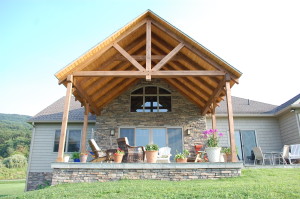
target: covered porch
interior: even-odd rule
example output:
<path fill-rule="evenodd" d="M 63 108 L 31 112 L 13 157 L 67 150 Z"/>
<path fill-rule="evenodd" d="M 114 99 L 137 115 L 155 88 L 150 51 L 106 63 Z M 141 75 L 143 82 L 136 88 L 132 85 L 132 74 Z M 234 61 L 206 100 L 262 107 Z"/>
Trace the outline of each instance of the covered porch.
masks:
<path fill-rule="evenodd" d="M 165 114 L 159 107 L 159 93 L 153 103 L 157 103 L 156 108 L 152 108 L 150 117 L 144 107 L 140 113 L 134 109 L 121 109 L 122 106 L 113 104 L 123 94 L 127 92 L 128 101 L 132 102 L 131 94 L 133 90 L 147 84 L 158 87 L 162 84 L 180 94 L 191 103 L 192 108 L 196 107 L 198 116 L 204 118 L 208 114 L 212 115 L 212 129 L 217 129 L 217 123 L 215 115 L 215 110 L 219 103 L 226 97 L 228 112 L 228 120 L 230 147 L 232 152 L 232 162 L 237 162 L 237 158 L 234 137 L 234 125 L 231 98 L 231 87 L 238 82 L 241 73 L 198 43 L 150 11 L 148 11 L 118 31 L 56 74 L 59 82 L 67 87 L 57 159 L 52 165 L 54 169 L 82 169 L 90 166 L 92 170 L 97 168 L 114 170 L 123 169 L 134 169 L 140 165 L 125 166 L 128 164 L 122 164 L 118 167 L 114 164 L 100 164 L 99 166 L 88 163 L 84 165 L 80 164 L 62 163 L 65 149 L 65 143 L 68 124 L 68 117 L 71 94 L 85 107 L 81 141 L 81 152 L 86 152 L 88 117 L 89 113 L 97 115 L 100 120 L 107 116 L 112 109 L 106 108 L 115 105 L 120 112 L 125 112 L 129 119 L 133 115 L 145 121 L 145 124 L 137 127 L 157 127 L 146 122 L 152 118 L 168 116 L 169 120 L 175 120 L 175 110 L 180 113 L 180 108 L 172 107 Z M 107 138 L 112 131 L 120 135 L 120 126 L 117 119 L 113 124 L 108 125 L 99 133 L 102 137 L 97 141 L 101 143 L 108 142 Z M 173 163 L 168 166 L 161 165 L 149 166 L 146 170 L 167 168 L 169 170 L 186 167 Z M 192 130 L 194 134 L 201 133 L 201 129 L 194 127 L 189 128 L 189 124 L 182 127 L 182 133 L 185 138 L 188 130 Z M 204 167 L 211 168 L 210 164 L 206 163 L 200 166 L 189 165 L 191 170 Z M 234 163 L 224 163 L 223 168 L 231 167 L 235 168 Z M 166 129 L 169 124 L 158 124 Z M 177 98 L 171 94 L 172 102 Z M 115 116 L 110 113 L 111 119 Z M 132 121 L 131 126 L 136 126 Z M 181 107 L 183 111 L 186 107 Z"/>

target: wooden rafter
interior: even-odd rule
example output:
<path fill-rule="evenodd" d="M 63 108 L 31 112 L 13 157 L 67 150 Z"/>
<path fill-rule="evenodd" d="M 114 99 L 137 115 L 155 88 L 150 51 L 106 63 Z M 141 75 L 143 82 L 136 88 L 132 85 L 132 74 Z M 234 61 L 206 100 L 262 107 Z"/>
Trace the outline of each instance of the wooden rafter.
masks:
<path fill-rule="evenodd" d="M 183 43 L 179 43 L 170 53 L 166 56 L 157 64 L 153 67 L 152 71 L 157 71 L 161 69 L 168 61 L 172 59 L 172 57 L 174 57 L 184 46 L 184 44 Z"/>
<path fill-rule="evenodd" d="M 149 20 L 147 20 L 146 27 L 146 71 L 150 71 L 151 69 L 151 59 L 152 61 L 151 57 L 152 53 L 151 52 L 151 21 Z"/>
<path fill-rule="evenodd" d="M 116 49 L 131 63 L 140 71 L 145 71 L 145 68 L 141 65 L 127 52 L 120 46 L 116 43 L 112 46 Z"/>
<path fill-rule="evenodd" d="M 225 76 L 224 79 L 220 81 L 219 85 L 218 86 L 214 91 L 213 94 L 212 94 L 204 107 L 203 112 L 202 110 L 202 115 L 205 115 L 209 109 L 212 103 L 214 103 L 215 98 L 218 97 L 223 90 L 225 85 Z"/>
<path fill-rule="evenodd" d="M 137 61 L 144 61 L 146 60 L 146 56 L 144 55 L 130 55 Z M 152 53 L 151 58 L 151 60 L 158 61 L 162 60 L 166 55 L 153 55 Z M 127 59 L 125 57 L 121 56 L 116 56 L 111 60 L 116 61 L 127 61 Z M 176 55 L 170 60 L 175 61 L 179 60 L 184 58 L 183 57 L 182 55 Z"/>

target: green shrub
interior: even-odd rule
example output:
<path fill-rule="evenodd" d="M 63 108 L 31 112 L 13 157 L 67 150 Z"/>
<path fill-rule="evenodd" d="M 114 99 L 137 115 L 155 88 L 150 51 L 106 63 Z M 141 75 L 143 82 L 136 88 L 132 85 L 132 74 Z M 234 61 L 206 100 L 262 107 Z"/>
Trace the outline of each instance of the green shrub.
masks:
<path fill-rule="evenodd" d="M 7 158 L 6 158 L 3 160 L 3 164 L 8 168 L 23 168 L 27 166 L 27 160 L 25 156 L 20 154 L 16 154 L 11 156 Z"/>
<path fill-rule="evenodd" d="M 6 167 L 5 166 L 0 159 L 0 168 Z"/>

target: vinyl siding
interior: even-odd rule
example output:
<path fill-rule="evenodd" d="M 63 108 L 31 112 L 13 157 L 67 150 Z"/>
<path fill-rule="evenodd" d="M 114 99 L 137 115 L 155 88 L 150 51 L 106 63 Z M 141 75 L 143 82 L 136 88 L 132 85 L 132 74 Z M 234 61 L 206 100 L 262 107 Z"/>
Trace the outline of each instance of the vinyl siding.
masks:
<path fill-rule="evenodd" d="M 297 121 L 297 115 L 294 113 L 288 112 L 288 113 L 283 115 L 279 118 L 279 122 L 283 144 L 288 144 L 286 145 L 294 144 L 298 144 L 300 143 L 299 124 Z"/>
<path fill-rule="evenodd" d="M 254 117 L 256 118 L 248 117 L 235 117 L 234 120 L 235 130 L 254 130 L 256 133 L 257 144 L 265 151 L 280 150 L 283 146 L 281 139 L 280 131 L 278 121 L 276 118 L 266 117 Z M 221 132 L 225 134 L 220 140 L 220 146 L 229 146 L 230 144 L 229 140 L 228 127 L 228 122 L 227 118 L 221 118 L 217 117 L 217 129 Z M 207 117 L 207 127 L 211 129 L 211 119 Z"/>
<path fill-rule="evenodd" d="M 57 130 L 61 128 L 61 124 L 36 124 L 35 129 L 35 134 L 32 141 L 32 147 L 30 156 L 29 171 L 30 172 L 50 172 L 52 171 L 51 167 L 51 163 L 56 161 L 57 156 L 57 152 L 53 152 L 55 134 L 55 130 Z M 71 129 L 79 129 L 81 130 L 83 126 L 82 124 L 69 124 L 68 126 L 68 130 Z M 91 136 L 92 132 L 92 128 L 95 126 L 90 124 L 88 127 L 88 132 L 87 138 L 88 140 Z"/>

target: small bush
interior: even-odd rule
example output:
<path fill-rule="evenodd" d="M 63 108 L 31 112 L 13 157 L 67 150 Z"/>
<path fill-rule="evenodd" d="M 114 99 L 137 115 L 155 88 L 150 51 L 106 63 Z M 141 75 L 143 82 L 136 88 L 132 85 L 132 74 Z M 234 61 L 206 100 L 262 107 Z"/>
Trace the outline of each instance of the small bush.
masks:
<path fill-rule="evenodd" d="M 16 154 L 11 156 L 7 158 L 6 158 L 3 160 L 3 164 L 8 168 L 23 168 L 27 166 L 27 160 L 25 156 L 20 154 Z"/>
<path fill-rule="evenodd" d="M 5 166 L 0 159 L 0 168 L 6 167 Z"/>

